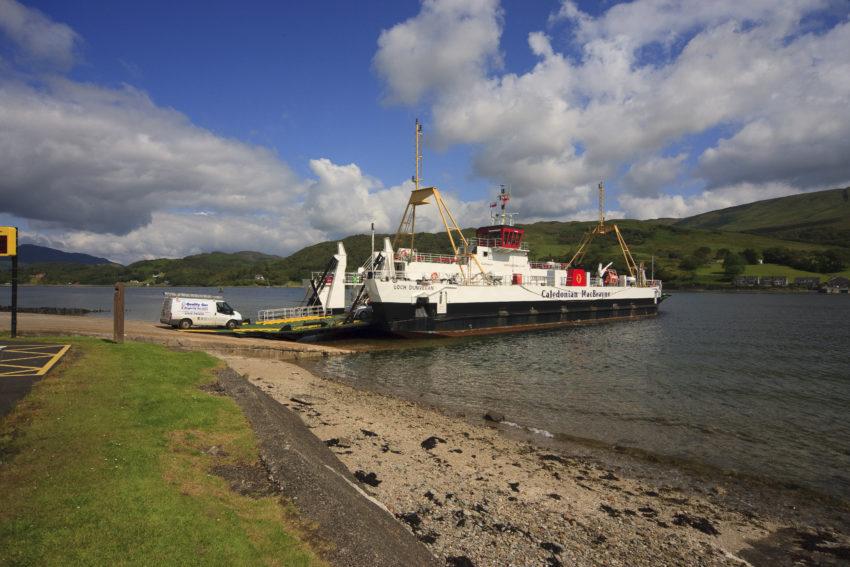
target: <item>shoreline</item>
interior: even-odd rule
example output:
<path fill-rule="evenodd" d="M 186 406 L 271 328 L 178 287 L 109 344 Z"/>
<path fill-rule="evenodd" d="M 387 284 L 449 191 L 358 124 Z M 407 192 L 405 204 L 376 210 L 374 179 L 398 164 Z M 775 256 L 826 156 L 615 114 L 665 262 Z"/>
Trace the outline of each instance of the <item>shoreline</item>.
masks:
<path fill-rule="evenodd" d="M 554 444 L 534 442 L 507 426 L 472 421 L 390 395 L 359 389 L 312 373 L 300 366 L 286 362 L 224 357 L 230 366 L 283 405 L 298 412 L 305 423 L 397 518 L 447 564 L 629 565 L 686 564 L 732 565 L 774 563 L 780 558 L 835 564 L 850 558 L 850 510 L 846 502 L 812 497 L 805 491 L 783 489 L 735 476 L 707 474 L 661 460 L 653 462 L 612 448 L 585 446 L 576 441 Z"/>
<path fill-rule="evenodd" d="M 769 477 L 750 472 L 737 470 L 694 459 L 672 456 L 635 446 L 622 445 L 598 439 L 560 432 L 552 432 L 522 423 L 513 422 L 510 416 L 501 416 L 496 422 L 485 414 L 471 416 L 468 412 L 453 410 L 416 399 L 373 384 L 359 387 L 316 369 L 315 360 L 303 359 L 294 361 L 296 365 L 317 378 L 342 385 L 357 390 L 412 403 L 450 418 L 467 422 L 473 426 L 483 426 L 498 430 L 501 434 L 519 442 L 527 442 L 540 448 L 553 451 L 584 452 L 589 456 L 597 454 L 605 455 L 611 462 L 618 459 L 630 461 L 630 465 L 680 470 L 693 476 L 711 480 L 721 480 L 732 481 L 749 486 L 757 486 L 767 490 L 792 491 L 802 497 L 811 498 L 830 506 L 846 506 L 850 511 L 850 494 L 842 496 L 790 478 Z M 404 345 L 373 346 L 354 343 L 345 345 L 354 355 L 383 350 L 403 349 Z M 435 339 L 445 341 L 452 339 Z"/>
<path fill-rule="evenodd" d="M 223 285 L 147 285 L 131 284 L 128 282 L 119 282 L 124 284 L 126 288 L 166 289 L 183 288 L 273 288 L 288 289 L 299 288 L 303 289 L 304 285 L 299 282 L 292 282 L 293 285 L 233 285 L 229 284 Z M 35 283 L 23 283 L 19 282 L 17 287 L 46 287 L 61 288 L 96 287 L 113 288 L 115 284 L 89 284 L 75 283 L 71 284 Z M 12 287 L 10 282 L 0 284 L 0 287 Z"/>
<path fill-rule="evenodd" d="M 776 294 L 820 293 L 819 289 L 797 288 L 791 285 L 777 288 L 771 287 L 762 288 L 758 287 L 740 287 L 726 286 L 714 287 L 710 286 L 684 287 L 679 287 L 674 284 L 668 284 L 664 289 L 665 291 L 703 293 L 709 292 L 730 293 L 763 293 Z M 126 288 L 156 289 L 201 288 L 241 288 L 294 289 L 303 289 L 303 285 L 299 282 L 292 282 L 292 285 L 244 285 L 228 284 L 219 286 L 214 285 L 139 285 L 123 282 Z M 18 287 L 49 288 L 112 288 L 115 284 L 43 284 L 23 283 L 19 282 Z M 1 283 L 0 287 L 11 287 L 11 283 Z"/>

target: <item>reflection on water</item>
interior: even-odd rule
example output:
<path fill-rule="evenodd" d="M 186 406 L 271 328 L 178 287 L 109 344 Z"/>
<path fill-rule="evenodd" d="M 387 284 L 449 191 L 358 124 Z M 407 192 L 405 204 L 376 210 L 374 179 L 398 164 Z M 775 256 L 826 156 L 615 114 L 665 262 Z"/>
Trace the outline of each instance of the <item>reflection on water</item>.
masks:
<path fill-rule="evenodd" d="M 489 409 L 500 411 L 513 421 L 571 437 L 586 438 L 742 472 L 801 484 L 846 497 L 850 494 L 850 297 L 801 294 L 711 294 L 677 293 L 663 307 L 661 316 L 636 322 L 615 323 L 531 333 L 445 341 L 395 342 L 404 349 L 382 350 L 309 362 L 313 370 L 360 386 L 382 390 L 458 412 L 479 416 Z"/>

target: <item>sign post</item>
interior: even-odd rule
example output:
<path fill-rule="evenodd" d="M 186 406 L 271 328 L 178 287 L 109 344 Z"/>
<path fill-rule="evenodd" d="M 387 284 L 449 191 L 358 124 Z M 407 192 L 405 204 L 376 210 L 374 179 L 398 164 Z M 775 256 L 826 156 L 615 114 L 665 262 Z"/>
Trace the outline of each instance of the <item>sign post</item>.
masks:
<path fill-rule="evenodd" d="M 16 338 L 17 330 L 17 286 L 18 272 L 17 241 L 17 227 L 4 226 L 0 228 L 0 257 L 10 257 L 12 263 L 11 280 L 11 328 L 10 330 L 11 338 Z"/>
<path fill-rule="evenodd" d="M 119 343 L 123 343 L 124 339 L 124 323 L 125 311 L 124 307 L 125 285 L 122 281 L 115 284 L 114 290 L 113 313 L 114 323 L 113 328 L 114 342 Z"/>
<path fill-rule="evenodd" d="M 11 308 L 11 326 L 10 333 L 12 339 L 16 338 L 17 330 L 17 299 L 18 277 L 18 257 L 16 255 L 11 257 L 12 269 Z"/>

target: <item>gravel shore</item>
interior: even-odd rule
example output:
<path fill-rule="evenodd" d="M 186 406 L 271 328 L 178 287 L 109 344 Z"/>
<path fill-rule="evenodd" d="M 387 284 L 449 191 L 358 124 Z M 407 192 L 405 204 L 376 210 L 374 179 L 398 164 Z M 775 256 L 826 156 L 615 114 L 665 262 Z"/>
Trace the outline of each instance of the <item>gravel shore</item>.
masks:
<path fill-rule="evenodd" d="M 298 412 L 306 426 L 332 450 L 372 495 L 380 501 L 446 565 L 841 565 L 850 563 L 850 512 L 846 503 L 721 475 L 710 476 L 662 464 L 652 464 L 624 454 L 583 447 L 556 450 L 505 434 L 503 425 L 453 417 L 407 401 L 362 390 L 316 376 L 289 362 L 228 356 L 227 363 L 282 404 Z"/>

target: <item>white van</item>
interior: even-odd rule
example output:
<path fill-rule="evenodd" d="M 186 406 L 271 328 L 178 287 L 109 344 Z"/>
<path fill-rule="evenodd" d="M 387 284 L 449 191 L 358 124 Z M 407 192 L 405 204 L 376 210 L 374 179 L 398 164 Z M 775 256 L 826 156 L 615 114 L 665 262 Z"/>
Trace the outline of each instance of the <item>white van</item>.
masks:
<path fill-rule="evenodd" d="M 243 321 L 241 314 L 228 305 L 221 296 L 214 296 L 170 293 L 166 292 L 162 307 L 160 321 L 175 328 L 188 329 L 194 326 L 237 328 Z"/>

